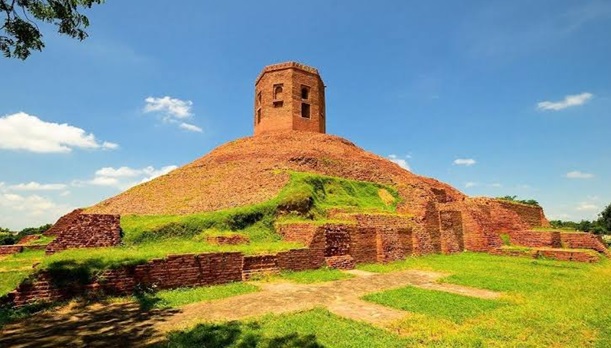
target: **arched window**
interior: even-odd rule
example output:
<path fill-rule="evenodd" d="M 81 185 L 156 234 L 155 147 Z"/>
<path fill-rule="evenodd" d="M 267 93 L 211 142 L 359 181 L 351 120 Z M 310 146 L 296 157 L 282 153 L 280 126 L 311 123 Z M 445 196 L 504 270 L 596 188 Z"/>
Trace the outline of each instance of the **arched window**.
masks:
<path fill-rule="evenodd" d="M 277 84 L 276 86 L 275 84 L 273 89 L 274 95 L 274 100 L 282 100 L 283 94 L 283 85 L 281 84 Z"/>

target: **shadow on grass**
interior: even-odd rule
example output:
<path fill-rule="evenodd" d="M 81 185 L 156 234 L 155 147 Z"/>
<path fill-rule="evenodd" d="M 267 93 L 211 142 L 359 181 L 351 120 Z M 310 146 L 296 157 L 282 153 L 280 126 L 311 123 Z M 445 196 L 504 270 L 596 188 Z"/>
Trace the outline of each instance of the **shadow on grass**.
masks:
<path fill-rule="evenodd" d="M 168 320 L 178 310 L 166 309 L 143 310 L 137 302 L 119 304 L 97 303 L 91 304 L 79 303 L 57 310 L 44 311 L 27 318 L 0 328 L 0 347 L 30 347 L 34 348 L 49 347 L 137 347 L 146 346 L 153 342 L 158 342 L 165 339 L 165 335 L 154 328 L 156 323 Z"/>
<path fill-rule="evenodd" d="M 166 341 L 157 344 L 155 347 L 205 347 L 210 348 L 233 347 L 257 347 L 280 348 L 298 347 L 301 348 L 319 348 L 324 347 L 322 344 L 318 343 L 315 335 L 301 335 L 297 333 L 293 333 L 271 337 L 266 337 L 261 333 L 262 329 L 258 323 L 243 323 L 234 321 L 222 324 L 200 324 L 188 331 L 176 331 L 169 334 Z"/>

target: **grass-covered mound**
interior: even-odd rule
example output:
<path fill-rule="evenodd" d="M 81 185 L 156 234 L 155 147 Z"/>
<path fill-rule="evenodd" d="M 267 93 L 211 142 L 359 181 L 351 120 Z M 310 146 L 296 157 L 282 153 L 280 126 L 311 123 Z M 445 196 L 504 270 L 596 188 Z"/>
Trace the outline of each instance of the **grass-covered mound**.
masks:
<path fill-rule="evenodd" d="M 331 208 L 355 209 L 361 211 L 393 212 L 398 202 L 398 194 L 393 188 L 378 184 L 307 173 L 291 172 L 289 183 L 277 197 L 265 203 L 208 213 L 178 216 L 125 216 L 120 220 L 124 233 L 122 246 L 110 248 L 71 249 L 43 258 L 44 252 L 28 252 L 0 259 L 0 296 L 12 290 L 24 279 L 36 270 L 31 266 L 40 262 L 36 269 L 45 269 L 55 273 L 66 281 L 89 282 L 104 269 L 140 264 L 156 258 L 162 258 L 170 254 L 176 254 L 237 251 L 249 255 L 274 253 L 304 246 L 297 243 L 283 242 L 273 227 L 276 222 L 296 219 L 316 222 L 325 221 L 327 210 Z M 248 236 L 251 243 L 238 245 L 215 245 L 207 242 L 207 236 L 229 234 L 236 232 Z"/>

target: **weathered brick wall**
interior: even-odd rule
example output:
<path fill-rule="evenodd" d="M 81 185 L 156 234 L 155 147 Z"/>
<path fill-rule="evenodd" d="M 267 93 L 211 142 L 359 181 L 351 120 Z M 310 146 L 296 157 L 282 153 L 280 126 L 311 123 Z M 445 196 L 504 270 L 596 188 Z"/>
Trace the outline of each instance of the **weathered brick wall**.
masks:
<path fill-rule="evenodd" d="M 279 269 L 277 263 L 277 255 L 255 255 L 253 256 L 245 256 L 244 258 L 242 272 L 242 279 L 245 280 L 251 279 L 254 276 L 261 274 L 269 274 L 278 273 Z"/>
<path fill-rule="evenodd" d="M 117 246 L 121 241 L 120 215 L 90 214 L 79 214 L 70 220 L 70 224 L 63 224 L 63 229 L 55 231 L 57 238 L 47 246 L 46 253 L 51 254 L 60 251 L 73 248 L 87 248 Z"/>
<path fill-rule="evenodd" d="M 561 248 L 562 246 L 561 237 L 559 232 L 555 231 L 515 231 L 509 233 L 510 241 L 511 245 L 516 245 L 532 247 L 538 247 Z"/>
<path fill-rule="evenodd" d="M 83 209 L 76 209 L 71 212 L 59 218 L 57 222 L 49 229 L 42 234 L 48 236 L 56 236 L 62 231 L 67 229 L 74 224 L 77 220 L 79 215 L 82 213 Z"/>
<path fill-rule="evenodd" d="M 527 224 L 529 228 L 538 227 L 548 227 L 549 223 L 544 215 L 543 209 L 539 206 L 529 205 L 520 203 L 504 201 L 505 200 L 497 200 L 497 203 L 503 208 L 515 212 L 519 216 L 521 220 Z"/>
<path fill-rule="evenodd" d="M 429 202 L 426 206 L 426 211 L 423 217 L 417 222 L 419 227 L 414 229 L 413 236 L 414 241 L 413 243 L 414 255 L 420 255 L 439 253 L 441 250 L 441 242 L 440 229 L 439 214 L 434 202 Z"/>
<path fill-rule="evenodd" d="M 305 248 L 301 249 L 293 249 L 285 252 L 281 252 L 276 255 L 278 268 L 282 270 L 301 271 L 306 270 L 317 269 L 323 266 L 325 262 L 324 249 L 319 249 L 313 250 L 309 248 Z"/>
<path fill-rule="evenodd" d="M 82 295 L 88 291 L 95 292 L 101 291 L 106 294 L 118 295 L 132 294 L 137 287 L 163 289 L 220 284 L 242 280 L 243 254 L 228 252 L 226 253 L 219 253 L 171 255 L 163 259 L 156 259 L 140 265 L 123 267 L 105 271 L 90 283 L 86 284 L 75 282 L 68 283 L 63 279 L 54 279 L 52 273 L 41 271 L 22 284 L 13 292 L 9 295 L 9 299 L 15 306 L 19 306 L 38 301 L 57 301 L 71 298 L 77 295 Z"/>
<path fill-rule="evenodd" d="M 601 237 L 593 234 L 587 233 L 578 233 L 560 232 L 560 238 L 564 246 L 569 248 L 582 249 L 590 249 L 606 255 L 611 258 L 611 252 L 606 248 L 604 243 Z"/>
<path fill-rule="evenodd" d="M 21 253 L 23 250 L 23 246 L 19 245 L 2 245 L 4 246 L 0 246 L 0 255 L 10 255 L 18 253 Z"/>
<path fill-rule="evenodd" d="M 562 261 L 570 261 L 592 263 L 599 262 L 600 258 L 599 256 L 590 252 L 585 251 L 573 250 L 551 250 L 541 249 L 536 251 L 535 258 L 544 258 Z"/>
<path fill-rule="evenodd" d="M 376 244 L 377 256 L 376 258 L 378 262 L 389 262 L 404 259 L 411 250 L 411 245 L 404 246 L 403 242 L 411 241 L 412 237 L 412 232 L 410 228 L 403 227 L 401 228 L 385 228 L 387 229 L 378 228 L 376 232 Z"/>
<path fill-rule="evenodd" d="M 600 257 L 594 253 L 589 251 L 579 250 L 555 249 L 543 249 L 521 250 L 501 248 L 495 248 L 489 252 L 494 255 L 519 257 L 538 258 L 554 259 L 552 260 L 581 262 L 592 263 L 600 261 Z"/>
<path fill-rule="evenodd" d="M 368 227 L 360 226 L 355 228 L 350 237 L 350 254 L 357 263 L 369 263 L 376 262 L 378 253 L 377 250 L 377 235 L 375 227 Z M 411 235 L 409 239 L 410 251 L 411 249 Z"/>
<path fill-rule="evenodd" d="M 351 235 L 355 227 L 353 226 L 327 224 L 329 225 L 325 225 L 325 257 L 347 255 L 350 251 L 351 239 Z"/>
<path fill-rule="evenodd" d="M 440 224 L 441 246 L 441 252 L 446 254 L 458 252 L 465 250 L 464 249 L 462 215 L 460 211 L 439 211 Z"/>

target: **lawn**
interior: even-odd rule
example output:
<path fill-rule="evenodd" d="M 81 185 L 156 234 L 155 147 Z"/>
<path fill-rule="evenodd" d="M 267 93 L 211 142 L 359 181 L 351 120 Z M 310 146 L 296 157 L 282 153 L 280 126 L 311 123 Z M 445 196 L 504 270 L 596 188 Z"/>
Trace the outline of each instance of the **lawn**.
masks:
<path fill-rule="evenodd" d="M 461 253 L 453 255 L 432 255 L 386 264 L 358 265 L 360 269 L 376 272 L 389 272 L 408 269 L 436 270 L 451 274 L 442 281 L 503 292 L 501 300 L 483 300 L 409 287 L 368 295 L 365 299 L 407 311 L 405 319 L 394 323 L 386 330 L 342 318 L 321 309 L 292 314 L 263 317 L 255 320 L 203 325 L 199 325 L 189 330 L 170 334 L 166 343 L 170 347 L 185 347 L 201 345 L 207 341 L 207 347 L 271 346 L 286 347 L 403 347 L 407 346 L 444 347 L 611 347 L 611 262 L 605 260 L 598 265 L 494 256 L 475 253 Z"/>

